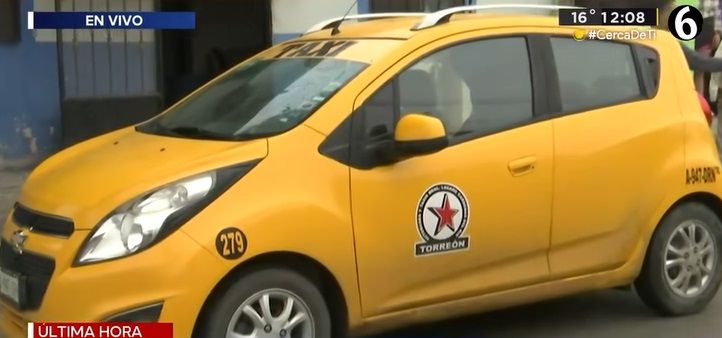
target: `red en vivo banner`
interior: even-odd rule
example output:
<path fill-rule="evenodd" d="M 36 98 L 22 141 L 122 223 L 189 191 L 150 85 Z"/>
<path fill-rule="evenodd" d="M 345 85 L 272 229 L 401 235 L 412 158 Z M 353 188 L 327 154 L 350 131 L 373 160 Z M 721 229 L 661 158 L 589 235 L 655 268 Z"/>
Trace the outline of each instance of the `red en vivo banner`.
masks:
<path fill-rule="evenodd" d="M 173 330 L 172 323 L 112 323 L 108 322 L 102 323 L 63 323 L 41 322 L 36 322 L 32 323 L 28 323 L 27 332 L 27 338 L 173 338 Z"/>

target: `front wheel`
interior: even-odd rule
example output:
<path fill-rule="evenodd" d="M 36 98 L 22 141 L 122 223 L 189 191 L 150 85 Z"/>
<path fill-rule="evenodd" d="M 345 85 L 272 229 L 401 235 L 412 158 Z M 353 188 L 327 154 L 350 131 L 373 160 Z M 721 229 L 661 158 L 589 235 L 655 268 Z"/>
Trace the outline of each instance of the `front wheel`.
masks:
<path fill-rule="evenodd" d="M 635 282 L 635 287 L 641 299 L 649 306 L 661 314 L 675 316 L 693 314 L 702 310 L 714 297 L 722 280 L 722 268 L 720 264 L 722 237 L 722 224 L 716 214 L 702 203 L 687 203 L 676 207 L 662 220 L 652 238 L 641 273 Z"/>
<path fill-rule="evenodd" d="M 268 268 L 253 272 L 240 279 L 217 296 L 200 326 L 197 337 L 253 338 L 330 338 L 331 326 L 328 309 L 321 293 L 314 284 L 305 277 L 293 271 L 280 268 Z"/>

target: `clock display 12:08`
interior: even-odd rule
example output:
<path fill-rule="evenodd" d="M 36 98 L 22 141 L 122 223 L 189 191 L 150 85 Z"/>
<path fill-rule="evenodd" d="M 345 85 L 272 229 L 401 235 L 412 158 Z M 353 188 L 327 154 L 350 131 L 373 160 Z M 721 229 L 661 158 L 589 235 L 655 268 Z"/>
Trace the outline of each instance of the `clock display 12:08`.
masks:
<path fill-rule="evenodd" d="M 604 11 L 601 13 L 603 20 L 603 24 L 628 24 L 632 25 L 637 24 L 643 24 L 646 22 L 645 13 L 643 12 L 628 12 L 624 13 L 616 12 L 608 12 Z"/>

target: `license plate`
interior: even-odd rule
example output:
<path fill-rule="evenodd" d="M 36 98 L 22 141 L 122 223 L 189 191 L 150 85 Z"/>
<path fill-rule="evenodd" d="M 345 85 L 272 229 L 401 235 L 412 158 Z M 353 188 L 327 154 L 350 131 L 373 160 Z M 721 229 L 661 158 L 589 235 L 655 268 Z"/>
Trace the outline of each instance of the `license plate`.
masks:
<path fill-rule="evenodd" d="M 1 269 L 0 270 L 0 294 L 8 299 L 12 301 L 16 304 L 20 304 L 20 275 Z"/>

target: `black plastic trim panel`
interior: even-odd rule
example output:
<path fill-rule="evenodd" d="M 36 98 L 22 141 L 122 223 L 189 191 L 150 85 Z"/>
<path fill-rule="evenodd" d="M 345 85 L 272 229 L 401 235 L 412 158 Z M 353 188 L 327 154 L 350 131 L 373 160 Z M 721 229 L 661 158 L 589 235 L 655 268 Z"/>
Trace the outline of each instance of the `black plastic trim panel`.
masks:
<path fill-rule="evenodd" d="M 59 236 L 68 237 L 74 232 L 74 225 L 73 221 L 62 217 L 44 214 L 30 209 L 20 204 L 16 204 L 13 214 L 13 221 L 17 226 L 30 229 L 33 232 Z"/>
<path fill-rule="evenodd" d="M 157 322 L 160 317 L 161 311 L 162 313 L 163 303 L 161 302 L 159 303 L 139 307 L 116 314 L 104 320 L 106 322 L 121 322 L 125 323 L 132 322 Z"/>

